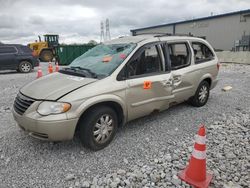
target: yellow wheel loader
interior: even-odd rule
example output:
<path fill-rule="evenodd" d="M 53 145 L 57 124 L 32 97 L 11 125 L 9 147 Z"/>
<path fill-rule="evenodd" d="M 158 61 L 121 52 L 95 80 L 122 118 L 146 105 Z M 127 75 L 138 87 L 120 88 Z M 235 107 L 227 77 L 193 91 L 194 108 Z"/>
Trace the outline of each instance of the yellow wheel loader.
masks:
<path fill-rule="evenodd" d="M 52 61 L 53 58 L 56 57 L 56 52 L 55 48 L 59 45 L 59 35 L 55 35 L 48 34 L 44 35 L 44 41 L 42 41 L 40 36 L 37 37 L 39 37 L 39 41 L 35 41 L 34 43 L 29 43 L 28 46 L 33 50 L 35 54 L 41 61 L 46 62 Z"/>

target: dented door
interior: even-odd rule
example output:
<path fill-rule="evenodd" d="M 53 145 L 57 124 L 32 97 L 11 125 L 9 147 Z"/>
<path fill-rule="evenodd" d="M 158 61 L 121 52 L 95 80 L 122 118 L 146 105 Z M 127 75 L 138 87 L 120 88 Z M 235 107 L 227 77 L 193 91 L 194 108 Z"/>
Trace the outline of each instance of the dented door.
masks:
<path fill-rule="evenodd" d="M 128 119 L 130 120 L 147 115 L 153 112 L 154 111 L 159 111 L 168 108 L 171 99 L 174 97 L 172 93 L 173 78 L 171 73 L 167 73 L 169 74 L 163 74 L 146 77 L 138 78 L 127 80 L 126 81 L 127 88 L 126 91 L 126 97 L 128 113 Z"/>

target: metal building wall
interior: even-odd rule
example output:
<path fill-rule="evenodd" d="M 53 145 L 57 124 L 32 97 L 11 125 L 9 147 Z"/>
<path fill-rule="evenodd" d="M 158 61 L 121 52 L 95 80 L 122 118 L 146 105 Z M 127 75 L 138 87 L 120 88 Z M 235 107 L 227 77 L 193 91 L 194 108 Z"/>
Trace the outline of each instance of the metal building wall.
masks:
<path fill-rule="evenodd" d="M 137 31 L 136 31 L 135 35 L 143 34 L 152 33 L 173 33 L 173 25 L 169 25 L 171 26 L 164 26 L 157 28 L 153 28 Z"/>
<path fill-rule="evenodd" d="M 203 21 L 185 23 L 177 25 L 176 26 L 176 33 L 187 33 L 191 32 L 193 34 L 197 36 L 206 36 L 206 38 L 211 44 L 215 49 L 230 50 L 234 47 L 234 44 L 236 40 L 240 40 L 242 36 L 245 32 L 245 35 L 250 35 L 250 17 L 245 17 L 246 22 L 242 22 L 241 20 L 241 16 L 239 15 L 233 15 L 231 16 L 223 17 L 214 19 L 202 20 Z"/>
<path fill-rule="evenodd" d="M 175 33 L 180 34 L 180 33 L 185 34 L 191 33 L 196 36 L 205 36 L 206 38 L 211 44 L 215 49 L 227 50 L 231 50 L 234 46 L 236 40 L 240 40 L 244 34 L 246 35 L 250 35 L 250 14 L 245 15 L 237 14 L 233 15 L 215 18 L 201 20 L 192 22 L 193 21 L 189 21 L 182 23 L 178 23 L 170 25 L 165 26 L 161 26 L 153 28 L 147 28 L 143 29 L 135 30 L 133 34 L 152 33 L 173 33 L 175 30 Z"/>

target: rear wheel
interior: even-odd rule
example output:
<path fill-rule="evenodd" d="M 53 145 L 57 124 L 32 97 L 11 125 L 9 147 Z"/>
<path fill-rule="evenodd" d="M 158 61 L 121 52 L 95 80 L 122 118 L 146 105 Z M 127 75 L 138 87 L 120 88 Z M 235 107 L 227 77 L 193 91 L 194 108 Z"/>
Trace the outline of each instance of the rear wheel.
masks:
<path fill-rule="evenodd" d="M 99 150 L 104 148 L 105 147 L 111 142 L 114 137 L 117 130 L 118 121 L 117 120 L 117 116 L 115 112 L 112 108 L 105 106 L 99 106 L 89 110 L 80 121 L 80 138 L 84 146 L 92 150 Z"/>
<path fill-rule="evenodd" d="M 32 64 L 30 62 L 26 61 L 21 61 L 18 68 L 18 72 L 27 73 L 31 72 L 32 68 Z"/>
<path fill-rule="evenodd" d="M 206 104 L 209 97 L 210 87 L 209 88 L 209 83 L 206 81 L 202 81 L 198 87 L 194 96 L 189 99 L 189 103 L 194 106 L 199 107 L 204 106 Z"/>
<path fill-rule="evenodd" d="M 40 57 L 41 61 L 45 62 L 49 62 L 52 61 L 53 57 L 53 54 L 51 50 L 43 50 L 40 55 Z"/>

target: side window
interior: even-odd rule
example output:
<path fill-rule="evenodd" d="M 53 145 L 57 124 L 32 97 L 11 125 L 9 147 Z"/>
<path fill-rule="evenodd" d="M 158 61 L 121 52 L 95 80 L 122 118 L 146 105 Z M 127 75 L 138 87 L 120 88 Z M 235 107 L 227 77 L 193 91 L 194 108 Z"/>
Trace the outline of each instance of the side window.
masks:
<path fill-rule="evenodd" d="M 214 55 L 210 49 L 210 48 L 205 45 L 205 44 L 197 42 L 193 42 L 195 43 L 192 43 L 192 47 L 194 52 L 195 59 L 195 63 L 200 63 L 208 61 L 214 58 Z"/>
<path fill-rule="evenodd" d="M 0 54 L 7 54 L 16 53 L 17 51 L 14 47 L 6 46 L 5 47 L 3 46 L 1 47 L 0 48 Z"/>
<path fill-rule="evenodd" d="M 190 53 L 188 48 L 187 43 L 171 43 L 167 45 L 169 46 L 169 52 L 171 63 L 171 69 L 174 70 L 182 68 L 188 66 L 190 63 Z"/>
<path fill-rule="evenodd" d="M 146 74 L 155 73 L 163 71 L 162 66 L 161 58 L 160 57 L 157 46 L 153 45 L 154 46 L 146 47 L 138 54 L 136 56 L 132 61 L 127 64 L 127 68 L 128 76 L 129 77 Z"/>

